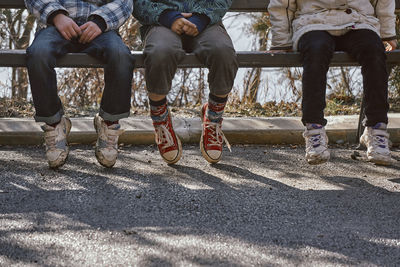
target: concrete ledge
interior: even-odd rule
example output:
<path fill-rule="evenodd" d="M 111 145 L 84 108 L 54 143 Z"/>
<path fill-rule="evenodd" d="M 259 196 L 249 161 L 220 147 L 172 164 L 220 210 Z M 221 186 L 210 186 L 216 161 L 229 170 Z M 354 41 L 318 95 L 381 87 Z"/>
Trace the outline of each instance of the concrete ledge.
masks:
<path fill-rule="evenodd" d="M 223 130 L 230 143 L 235 144 L 303 144 L 304 142 L 302 135 L 304 128 L 298 117 L 255 118 L 240 118 L 225 118 L 223 125 Z M 35 123 L 33 119 L 0 118 L 0 145 L 37 145 L 43 143 L 42 132 L 38 123 Z M 154 132 L 150 118 L 132 118 L 121 120 L 121 125 L 125 129 L 125 133 L 120 137 L 120 142 L 126 144 L 154 144 Z M 356 143 L 356 135 L 358 119 L 357 115 L 351 116 L 334 116 L 328 117 L 327 133 L 331 143 Z M 72 118 L 72 124 L 73 126 L 68 140 L 72 144 L 91 144 L 95 142 L 96 136 L 92 118 Z M 184 143 L 195 143 L 199 142 L 201 133 L 201 122 L 199 118 L 175 118 L 173 121 L 175 130 Z M 389 114 L 389 131 L 392 143 L 400 143 L 400 114 Z"/>

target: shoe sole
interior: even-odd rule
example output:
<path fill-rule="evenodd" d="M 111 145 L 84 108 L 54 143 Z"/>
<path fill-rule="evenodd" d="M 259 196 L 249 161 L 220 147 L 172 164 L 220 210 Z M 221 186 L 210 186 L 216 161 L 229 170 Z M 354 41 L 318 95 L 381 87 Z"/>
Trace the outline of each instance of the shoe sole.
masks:
<path fill-rule="evenodd" d="M 307 158 L 306 156 L 306 159 L 308 163 L 308 164 L 313 165 L 317 165 L 325 163 L 329 161 L 330 159 L 330 154 L 328 154 L 328 156 L 324 158 L 323 157 L 315 158 Z"/>
<path fill-rule="evenodd" d="M 63 166 L 66 162 L 68 158 L 69 151 L 69 147 L 67 150 L 67 155 L 65 159 L 58 164 L 52 166 L 52 163 L 48 161 L 49 167 L 51 169 L 57 169 Z"/>
<path fill-rule="evenodd" d="M 376 159 L 372 159 L 374 158 L 367 157 L 369 162 L 371 162 L 377 165 L 388 166 L 392 165 L 391 164 L 391 162 L 386 160 Z"/>
<path fill-rule="evenodd" d="M 203 131 L 202 134 L 200 142 L 200 148 L 203 158 L 205 158 L 208 162 L 213 164 L 217 163 L 221 160 L 222 156 L 222 152 L 219 158 L 218 159 L 214 159 L 210 157 L 207 153 L 204 148 L 203 141 Z"/>
<path fill-rule="evenodd" d="M 392 164 L 390 160 L 375 159 L 372 157 L 367 156 L 368 161 L 374 164 L 384 166 L 390 166 Z M 364 141 L 364 136 L 361 136 L 360 140 L 359 140 L 362 145 L 366 147 L 367 147 L 367 143 L 365 139 Z"/>
<path fill-rule="evenodd" d="M 165 162 L 169 165 L 171 165 L 177 163 L 180 159 L 182 155 L 182 145 L 180 140 L 176 134 L 175 135 L 177 140 L 178 146 L 178 153 L 174 160 L 168 160 L 161 155 L 161 156 Z"/>
<path fill-rule="evenodd" d="M 112 163 L 112 165 L 108 165 L 102 162 L 103 159 L 104 161 L 104 158 L 100 152 L 96 149 L 95 150 L 95 155 L 98 162 L 100 164 L 104 167 L 108 168 L 112 168 L 115 164 L 117 162 Z"/>
<path fill-rule="evenodd" d="M 49 160 L 48 162 L 49 168 L 54 169 L 56 169 L 62 167 L 66 162 L 68 158 L 69 153 L 70 149 L 69 151 L 68 141 L 66 141 L 67 150 L 67 154 L 64 160 L 57 164 L 53 165 L 52 164 Z M 68 121 L 67 126 L 66 133 L 66 137 L 67 139 L 70 132 L 72 125 L 71 121 L 67 118 L 64 118 Z"/>

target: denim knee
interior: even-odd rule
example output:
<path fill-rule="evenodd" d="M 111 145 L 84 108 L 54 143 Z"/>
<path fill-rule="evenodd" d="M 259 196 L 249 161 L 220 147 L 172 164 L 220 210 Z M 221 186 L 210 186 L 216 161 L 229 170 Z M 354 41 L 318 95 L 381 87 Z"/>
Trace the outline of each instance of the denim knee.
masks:
<path fill-rule="evenodd" d="M 117 71 L 133 73 L 132 72 L 134 68 L 134 59 L 131 53 L 127 47 L 115 46 L 116 47 L 109 46 L 111 47 L 107 47 L 105 53 L 108 55 L 106 60 L 108 65 L 111 67 L 118 69 L 119 70 Z"/>
<path fill-rule="evenodd" d="M 41 68 L 51 66 L 49 67 L 54 67 L 56 62 L 56 58 L 53 54 L 53 48 L 48 45 L 40 45 L 40 43 L 34 43 L 29 47 L 28 47 L 26 51 L 27 59 L 27 68 L 31 67 L 32 70 L 36 70 L 41 73 Z"/>

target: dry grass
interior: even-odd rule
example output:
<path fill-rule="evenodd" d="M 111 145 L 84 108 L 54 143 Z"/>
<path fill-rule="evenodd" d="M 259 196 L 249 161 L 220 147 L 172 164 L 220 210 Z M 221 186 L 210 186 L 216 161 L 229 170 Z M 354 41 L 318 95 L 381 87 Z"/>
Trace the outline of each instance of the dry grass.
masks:
<path fill-rule="evenodd" d="M 300 104 L 293 102 L 277 102 L 271 101 L 262 105 L 258 103 L 252 104 L 239 104 L 229 103 L 226 108 L 225 113 L 225 117 L 280 117 L 301 116 L 301 108 Z M 0 98 L 0 117 L 4 118 L 13 117 L 19 118 L 30 117 L 34 116 L 34 110 L 33 103 L 28 101 L 22 101 Z M 325 111 L 325 116 L 334 115 L 352 115 L 359 114 L 360 110 L 360 104 L 358 100 L 351 103 L 346 103 L 337 99 L 328 99 Z M 70 117 L 91 117 L 95 115 L 98 109 L 95 107 L 79 107 L 65 106 L 65 113 Z M 182 107 L 171 107 L 172 114 L 183 117 L 196 117 L 200 115 L 201 104 Z M 131 116 L 148 116 L 148 109 L 144 106 L 136 106 L 131 108 Z M 390 112 L 400 112 L 400 98 L 390 99 Z"/>

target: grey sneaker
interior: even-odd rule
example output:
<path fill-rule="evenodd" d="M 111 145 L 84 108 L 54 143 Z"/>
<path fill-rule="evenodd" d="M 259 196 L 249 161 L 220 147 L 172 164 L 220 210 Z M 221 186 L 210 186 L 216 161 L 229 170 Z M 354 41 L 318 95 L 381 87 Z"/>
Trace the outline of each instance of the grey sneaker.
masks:
<path fill-rule="evenodd" d="M 94 119 L 94 126 L 96 130 L 97 134 L 97 140 L 96 144 L 95 153 L 97 159 L 99 163 L 105 167 L 109 168 L 113 167 L 116 162 L 117 157 L 118 153 L 118 139 L 120 135 L 125 131 L 120 128 L 120 124 L 115 124 L 108 126 L 101 117 L 97 114 Z"/>
<path fill-rule="evenodd" d="M 386 129 L 387 125 L 384 123 L 378 123 L 372 127 L 365 127 L 364 133 L 360 138 L 360 143 L 367 147 L 367 156 L 368 160 L 378 165 L 391 165 L 391 156 L 389 148 L 389 134 Z"/>
<path fill-rule="evenodd" d="M 71 127 L 71 122 L 67 117 L 62 117 L 59 124 L 54 127 L 46 124 L 41 127 L 44 132 L 44 136 L 46 149 L 46 156 L 50 168 L 57 168 L 63 165 L 68 157 L 69 149 L 67 141 L 67 137 L 70 131 Z"/>
<path fill-rule="evenodd" d="M 305 139 L 306 145 L 306 159 L 308 163 L 313 165 L 317 164 L 321 164 L 327 162 L 330 157 L 330 153 L 328 149 L 328 138 L 326 134 L 324 126 L 317 124 L 307 124 L 305 132 L 302 134 Z"/>

